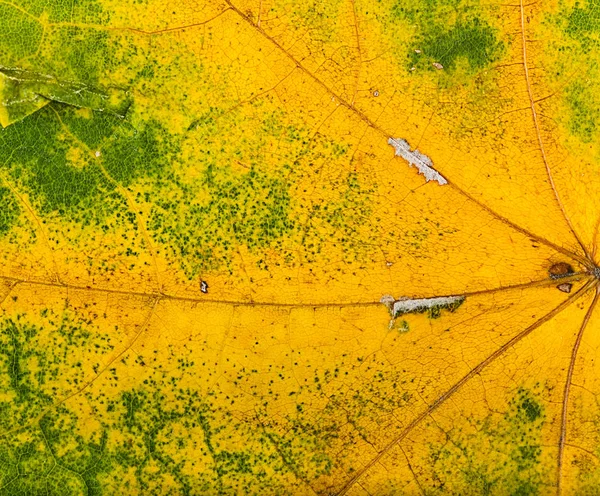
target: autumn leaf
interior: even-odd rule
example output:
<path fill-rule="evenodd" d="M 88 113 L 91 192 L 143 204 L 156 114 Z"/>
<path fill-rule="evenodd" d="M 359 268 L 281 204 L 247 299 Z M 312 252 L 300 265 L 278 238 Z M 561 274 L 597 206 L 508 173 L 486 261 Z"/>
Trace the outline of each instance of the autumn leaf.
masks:
<path fill-rule="evenodd" d="M 597 247 L 600 221 L 600 67 L 600 8 L 592 1 L 547 3 L 401 0 L 168 2 L 164 0 L 6 1 L 0 2 L 0 294 L 0 494 L 20 494 L 274 494 L 388 495 L 393 494 L 596 494 L 600 485 L 600 393 Z"/>

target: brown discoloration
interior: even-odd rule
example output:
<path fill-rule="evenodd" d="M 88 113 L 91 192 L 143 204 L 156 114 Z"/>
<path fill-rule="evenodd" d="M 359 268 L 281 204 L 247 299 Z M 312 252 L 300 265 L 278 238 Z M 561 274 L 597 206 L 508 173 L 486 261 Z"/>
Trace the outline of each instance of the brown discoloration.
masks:
<path fill-rule="evenodd" d="M 568 276 L 574 274 L 573 267 L 569 264 L 565 262 L 558 262 L 551 266 L 548 272 L 549 272 L 550 277 L 555 279 Z"/>

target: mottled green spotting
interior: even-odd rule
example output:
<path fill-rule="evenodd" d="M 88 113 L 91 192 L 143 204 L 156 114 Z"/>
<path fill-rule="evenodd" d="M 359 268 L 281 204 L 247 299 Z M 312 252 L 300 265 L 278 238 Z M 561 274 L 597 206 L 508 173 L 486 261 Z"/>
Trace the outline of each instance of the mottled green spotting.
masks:
<path fill-rule="evenodd" d="M 57 28 L 52 24 L 61 22 L 100 25 L 107 22 L 109 16 L 100 8 L 100 3 L 95 0 L 76 0 L 47 2 L 38 0 L 16 0 L 0 3 L 0 66 L 34 66 L 45 70 L 53 67 L 58 70 L 52 72 L 70 78 L 76 73 L 80 75 L 82 81 L 88 81 L 95 71 L 86 75 L 86 71 L 103 62 L 103 57 L 97 58 L 106 48 L 105 34 L 91 29 L 84 30 L 76 27 Z M 68 63 L 61 67 L 70 69 L 68 73 L 61 72 L 56 64 L 62 63 L 63 59 Z"/>
<path fill-rule="evenodd" d="M 47 2 L 36 0 L 17 1 L 9 3 L 0 3 L 0 124 L 5 127 L 14 122 L 22 119 L 52 101 L 63 102 L 77 107 L 105 111 L 123 117 L 131 102 L 127 89 L 139 72 L 129 59 L 136 54 L 126 36 L 121 33 L 114 33 L 97 28 L 108 21 L 108 15 L 104 13 L 96 0 Z"/>
<path fill-rule="evenodd" d="M 105 493 L 99 480 L 100 475 L 111 470 L 111 460 L 106 451 L 107 438 L 106 431 L 101 431 L 85 438 L 79 432 L 78 418 L 74 413 L 63 407 L 56 407 L 30 426 L 0 443 L 0 495 L 28 494 L 73 495 L 99 496 Z"/>
<path fill-rule="evenodd" d="M 289 188 L 298 165 L 295 141 L 304 139 L 296 129 L 282 125 L 281 112 L 265 113 L 257 118 L 240 121 L 238 113 L 233 112 L 223 115 L 220 109 L 212 109 L 194 120 L 188 129 L 190 135 L 186 138 L 194 144 L 194 164 L 184 164 L 185 168 L 168 182 L 164 195 L 156 194 L 148 227 L 156 240 L 166 247 L 168 253 L 191 279 L 202 271 L 222 268 L 228 264 L 241 245 L 251 250 L 260 250 L 277 243 L 297 227 L 290 215 L 291 199 Z M 263 149 L 268 141 L 275 138 L 290 143 L 292 152 L 288 154 L 285 145 L 271 170 L 266 169 Z M 261 130 L 258 139 L 250 141 L 246 137 L 247 129 Z M 213 149 L 220 150 L 217 156 Z"/>
<path fill-rule="evenodd" d="M 406 320 L 400 319 L 395 321 L 393 325 L 393 329 L 397 330 L 397 331 L 402 333 L 407 332 L 410 330 L 410 326 L 408 322 Z"/>
<path fill-rule="evenodd" d="M 291 2 L 289 8 L 291 21 L 289 26 L 305 30 L 309 30 L 312 34 L 310 38 L 314 43 L 326 43 L 334 39 L 339 25 L 340 8 L 343 3 L 341 0 L 331 0 L 326 2 L 315 0 L 306 0 L 302 2 Z"/>
<path fill-rule="evenodd" d="M 53 105 L 7 128 L 0 136 L 0 154 L 8 158 L 2 165 L 9 170 L 15 179 L 23 182 L 39 201 L 44 212 L 55 211 L 61 214 L 73 214 L 79 218 L 80 209 L 92 207 L 94 203 L 104 201 L 99 188 L 109 191 L 115 189 L 102 175 L 100 170 L 88 161 L 84 164 L 71 164 L 67 156 L 70 148 L 79 146 L 63 128 L 59 117 L 66 117 L 65 110 Z"/>
<path fill-rule="evenodd" d="M 159 181 L 166 181 L 170 179 L 170 171 L 171 165 L 179 151 L 179 139 L 171 134 L 161 125 L 155 122 L 145 122 L 140 130 L 127 123 L 118 123 L 118 126 L 107 141 L 105 146 L 101 146 L 104 166 L 113 179 L 125 186 L 129 186 L 134 180 L 141 178 L 153 178 Z"/>
<path fill-rule="evenodd" d="M 582 496 L 597 496 L 600 485 L 600 416 L 600 411 L 596 402 L 589 404 L 582 402 L 574 405 L 578 412 L 583 412 L 583 422 L 590 427 L 590 434 L 585 435 L 582 441 L 575 441 L 574 446 L 586 447 L 588 449 L 581 449 L 570 451 L 566 451 L 567 456 L 572 455 L 569 464 L 575 471 L 573 495 Z"/>
<path fill-rule="evenodd" d="M 11 430 L 11 436 L 0 437 L 0 494 L 106 495 L 117 494 L 294 494 L 292 479 L 311 481 L 331 470 L 332 462 L 325 454 L 329 442 L 337 437 L 337 424 L 320 425 L 317 421 L 307 422 L 299 412 L 277 425 L 261 411 L 239 418 L 217 406 L 226 398 L 216 388 L 207 393 L 184 386 L 184 382 L 197 382 L 197 371 L 179 350 L 170 357 L 180 365 L 176 374 L 165 375 L 161 368 L 144 368 L 140 363 L 151 363 L 152 357 L 139 357 L 136 364 L 127 355 L 97 379 L 118 382 L 123 373 L 129 374 L 133 368 L 144 384 L 123 391 L 91 386 L 73 397 L 73 401 L 57 405 L 59 400 L 77 390 L 98 372 L 99 364 L 106 363 L 113 350 L 110 337 L 87 320 L 67 311 L 57 314 L 45 309 L 41 313 L 42 325 L 32 325 L 26 315 L 0 321 L 0 379 L 4 395 L 0 400 L 2 431 Z M 240 369 L 238 379 L 243 380 L 253 372 Z M 79 395 L 83 404 L 91 406 L 91 411 L 77 407 Z M 322 377 L 325 383 L 336 374 L 326 374 Z M 228 405 L 236 399 L 228 396 Z"/>
<path fill-rule="evenodd" d="M 270 174 L 252 166 L 247 172 L 234 172 L 231 167 L 211 162 L 205 166 L 200 183 L 205 201 L 197 201 L 193 186 L 181 184 L 170 199 L 156 199 L 149 227 L 161 243 L 174 248 L 176 257 L 182 260 L 186 271 L 192 277 L 203 269 L 217 269 L 230 259 L 232 253 L 242 244 L 250 249 L 262 248 L 279 239 L 294 228 L 294 221 L 289 217 L 290 197 L 287 183 L 282 174 Z"/>
<path fill-rule="evenodd" d="M 109 215 L 128 207 L 119 192 L 118 185 L 127 186 L 135 179 L 153 176 L 169 162 L 169 154 L 176 150 L 176 145 L 162 127 L 152 122 L 145 125 L 139 130 L 117 116 L 103 112 L 82 113 L 64 105 L 52 103 L 29 117 L 8 127 L 0 136 L 0 155 L 7 157 L 2 166 L 7 169 L 14 179 L 25 186 L 39 203 L 42 212 L 56 212 L 83 223 L 100 222 Z"/>
<path fill-rule="evenodd" d="M 80 494 L 97 495 L 102 494 L 95 475 L 107 469 L 109 460 L 104 454 L 107 435 L 102 431 L 85 440 L 78 432 L 77 415 L 62 406 L 50 407 L 64 395 L 81 384 L 87 375 L 82 365 L 83 360 L 95 361 L 112 350 L 106 336 L 90 331 L 89 323 L 66 310 L 62 315 L 45 309 L 40 312 L 42 325 L 31 324 L 27 315 L 18 315 L 11 319 L 5 318 L 0 319 L 0 385 L 3 393 L 0 402 L 0 423 L 2 432 L 11 431 L 11 435 L 0 438 L 0 495 L 29 494 L 76 495 Z M 57 379 L 60 379 L 62 387 L 57 389 Z"/>
<path fill-rule="evenodd" d="M 323 221 L 336 235 L 336 240 L 343 248 L 344 257 L 349 261 L 355 261 L 366 255 L 370 247 L 361 234 L 365 219 L 369 219 L 372 212 L 371 199 L 376 192 L 376 185 L 365 186 L 356 172 L 349 172 L 340 182 L 339 187 L 340 195 L 334 202 L 320 203 L 315 202 L 313 214 L 314 221 Z M 311 262 L 316 261 L 320 254 L 320 250 L 313 250 L 307 255 L 307 260 Z M 347 148 L 333 150 L 334 156 L 340 156 L 345 155 Z M 321 248 L 322 242 L 317 242 L 313 240 L 313 244 Z"/>
<path fill-rule="evenodd" d="M 539 402 L 526 391 L 524 390 L 519 390 L 518 395 L 516 400 L 512 400 L 515 402 L 519 415 L 523 416 L 523 420 L 530 422 L 536 421 L 542 414 L 542 407 Z"/>
<path fill-rule="evenodd" d="M 84 22 L 93 20 L 94 24 L 104 24 L 108 19 L 108 14 L 102 10 L 100 3 L 96 0 L 58 0 L 54 1 L 36 0 L 11 0 L 10 3 L 20 10 L 20 12 L 25 13 L 33 18 L 39 18 L 45 15 L 50 23 L 59 22 Z"/>
<path fill-rule="evenodd" d="M 111 481 L 109 488 L 115 483 L 119 473 L 135 472 L 135 489 L 144 493 L 163 493 L 171 488 L 172 494 L 191 494 L 213 491 L 217 494 L 232 494 L 246 482 L 259 485 L 267 483 L 265 467 L 278 460 L 273 449 L 269 448 L 267 453 L 253 445 L 229 445 L 227 438 L 231 431 L 245 431 L 244 426 L 238 424 L 234 418 L 213 406 L 195 391 L 178 388 L 167 406 L 164 402 L 164 391 L 171 387 L 152 386 L 123 393 L 111 416 L 112 429 L 120 431 L 123 441 L 115 446 L 112 454 L 114 474 L 107 474 Z M 185 453 L 194 455 L 188 459 Z M 258 437 L 263 437 L 259 430 Z"/>
<path fill-rule="evenodd" d="M 542 429 L 546 419 L 543 406 L 540 402 L 542 387 L 536 386 L 532 389 L 519 388 L 509 400 L 507 410 L 503 415 L 491 414 L 484 418 L 464 418 L 468 425 L 456 429 L 451 432 L 449 441 L 442 446 L 431 446 L 430 450 L 433 484 L 436 488 L 431 494 L 514 495 L 524 496 L 548 494 L 553 483 L 553 470 L 542 462 Z"/>
<path fill-rule="evenodd" d="M 567 18 L 566 31 L 570 36 L 579 41 L 587 48 L 598 45 L 600 41 L 600 3 L 596 0 L 588 0 L 586 1 L 576 1 L 573 9 L 568 13 Z"/>
<path fill-rule="evenodd" d="M 127 61 L 117 57 L 109 35 L 105 31 L 68 26 L 54 29 L 52 38 L 48 42 L 48 53 L 58 55 L 51 59 L 44 57 L 42 67 L 46 67 L 51 74 L 59 74 L 65 79 L 77 81 L 90 85 L 99 85 L 103 81 L 112 79 L 112 73 L 122 64 L 127 64 Z"/>
<path fill-rule="evenodd" d="M 272 249 L 288 262 L 300 259 L 309 262 L 318 257 L 324 245 L 331 243 L 345 247 L 344 256 L 349 259 L 361 257 L 377 243 L 364 243 L 365 219 L 369 216 L 374 187 L 364 187 L 357 173 L 340 170 L 333 172 L 329 169 L 331 160 L 344 161 L 349 148 L 346 143 L 333 141 L 300 126 L 285 125 L 283 110 L 267 112 L 257 109 L 257 114 L 249 116 L 234 112 L 223 114 L 216 110 L 196 118 L 188 128 L 189 141 L 198 141 L 201 147 L 194 146 L 194 163 L 184 165 L 167 185 L 168 190 L 155 195 L 149 227 L 158 243 L 166 247 L 168 255 L 179 264 L 190 278 L 206 270 L 225 269 L 241 248 L 260 254 Z M 269 263 L 266 256 L 256 261 L 259 267 L 268 271 Z M 286 251 L 293 243 L 296 239 L 304 248 Z M 247 136 L 247 129 L 257 130 L 256 137 L 249 141 Z M 297 194 L 303 201 L 292 201 Z M 277 150 L 267 155 L 265 150 Z"/>
<path fill-rule="evenodd" d="M 60 80 L 51 76 L 21 69 L 13 69 L 0 67 L 0 124 L 4 127 L 22 119 L 41 108 L 51 101 L 61 102 L 81 108 L 87 108 L 112 113 L 123 118 L 131 102 L 126 91 L 116 88 L 97 88 L 81 83 Z"/>
<path fill-rule="evenodd" d="M 467 71 L 472 72 L 481 69 L 498 60 L 504 50 L 504 45 L 497 35 L 497 31 L 487 22 L 480 6 L 475 2 L 460 2 L 453 0 L 445 1 L 424 0 L 419 2 L 403 0 L 397 0 L 391 7 L 390 23 L 399 23 L 408 31 L 414 33 L 412 41 L 403 47 L 407 58 L 407 70 L 427 70 L 434 71 L 442 69 L 451 73 L 460 67 Z"/>
<path fill-rule="evenodd" d="M 472 10 L 477 4 L 477 2 L 471 2 L 463 0 L 423 0 L 419 1 L 407 0 L 395 0 L 390 9 L 391 16 L 396 20 L 408 19 L 412 24 L 418 23 L 424 18 L 432 20 L 438 15 L 443 14 L 446 18 L 453 13 Z"/>
<path fill-rule="evenodd" d="M 9 99 L 15 108 L 10 109 L 11 118 L 0 116 L 3 126 L 27 115 L 46 103 L 47 98 L 78 106 L 113 111 L 121 115 L 125 108 L 123 87 L 130 85 L 138 71 L 128 58 L 132 56 L 131 44 L 124 34 L 107 31 L 101 27 L 108 22 L 109 16 L 96 0 L 76 0 L 49 2 L 37 0 L 16 0 L 12 2 L 0 3 L 0 67 L 22 72 L 18 76 L 18 86 L 11 85 L 10 92 L 15 97 Z"/>
<path fill-rule="evenodd" d="M 8 188 L 0 185 L 0 236 L 5 235 L 16 222 L 20 212 L 19 206 L 12 191 Z"/>
<path fill-rule="evenodd" d="M 585 143 L 589 143 L 596 137 L 597 133 L 600 115 L 596 97 L 597 92 L 592 90 L 590 87 L 580 81 L 576 81 L 567 87 L 565 94 L 565 99 L 569 107 L 570 113 L 568 121 L 569 128 L 571 132 Z"/>
<path fill-rule="evenodd" d="M 5 431 L 30 423 L 55 400 L 54 382 L 60 377 L 64 384 L 75 385 L 85 377 L 80 363 L 72 363 L 73 352 L 78 349 L 91 354 L 85 359 L 94 360 L 99 353 L 108 351 L 112 348 L 101 335 L 90 343 L 91 335 L 83 320 L 72 316 L 66 311 L 62 316 L 49 312 L 44 313 L 43 321 L 44 327 L 31 324 L 25 316 L 19 315 L 12 319 L 2 318 L 0 322 L 0 389 L 3 393 L 0 399 L 0 427 Z"/>
<path fill-rule="evenodd" d="M 22 494 L 34 495 L 41 494 L 56 496 L 94 494 L 99 494 L 92 485 L 88 493 L 86 486 L 88 482 L 84 478 L 87 474 L 80 472 L 81 468 L 70 469 L 61 462 L 52 451 L 52 441 L 46 439 L 45 434 L 40 426 L 36 432 L 29 432 L 21 434 L 20 439 L 2 443 L 0 447 L 0 482 L 1 486 L 0 495 L 7 496 Z"/>
<path fill-rule="evenodd" d="M 295 418 L 288 418 L 285 430 L 265 418 L 260 421 L 265 426 L 264 434 L 269 443 L 275 448 L 278 455 L 287 468 L 300 480 L 308 481 L 331 473 L 334 463 L 330 456 L 326 452 L 331 443 L 338 437 L 338 426 L 332 422 L 307 422 L 303 415 L 303 408 L 302 404 L 297 404 L 297 414 Z"/>
<path fill-rule="evenodd" d="M 432 70 L 437 70 L 433 63 L 441 64 L 444 70 L 452 71 L 462 61 L 466 61 L 471 70 L 481 69 L 499 58 L 503 48 L 502 42 L 497 39 L 494 29 L 477 17 L 464 23 L 460 21 L 450 29 L 445 31 L 438 26 L 434 29 L 424 29 L 421 37 L 416 40 L 409 54 L 408 67 L 424 68 Z"/>
<path fill-rule="evenodd" d="M 39 47 L 43 34 L 43 29 L 40 23 L 34 18 L 23 13 L 15 6 L 4 3 L 0 3 L 0 64 L 15 64 L 25 57 L 35 54 Z"/>

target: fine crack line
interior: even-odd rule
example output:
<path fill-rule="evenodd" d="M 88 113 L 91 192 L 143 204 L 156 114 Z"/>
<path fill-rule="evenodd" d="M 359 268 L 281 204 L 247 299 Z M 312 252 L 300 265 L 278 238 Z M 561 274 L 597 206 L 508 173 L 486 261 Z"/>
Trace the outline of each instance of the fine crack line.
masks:
<path fill-rule="evenodd" d="M 343 106 L 355 114 L 372 128 L 382 134 L 388 139 L 396 138 L 379 126 L 360 110 L 335 92 L 321 80 L 303 65 L 275 39 L 258 26 L 245 14 L 229 0 L 224 0 L 233 12 L 234 12 L 271 43 L 288 58 L 303 72 L 312 79 Z M 516 224 L 477 199 L 457 185 L 452 180 L 448 179 L 448 185 L 484 210 L 498 220 L 519 232 L 544 244 L 565 255 L 578 261 L 583 264 L 588 268 L 592 268 L 593 264 L 585 252 L 586 256 L 582 256 L 565 248 L 559 246 L 547 239 L 539 235 L 535 234 Z"/>
<path fill-rule="evenodd" d="M 525 20 L 523 0 L 520 0 L 520 14 L 522 42 L 523 65 L 532 115 L 538 143 L 547 174 L 549 182 L 560 210 L 571 232 L 582 249 L 587 259 L 592 263 L 592 258 L 589 252 L 577 233 L 567 213 L 558 193 L 547 158 L 541 134 L 535 105 L 535 101 L 530 81 L 529 70 L 527 62 L 527 43 L 525 35 Z"/>
<path fill-rule="evenodd" d="M 351 105 L 354 106 L 355 102 L 359 89 L 360 80 L 362 65 L 362 52 L 360 40 L 360 36 L 358 23 L 358 19 L 356 7 L 356 0 L 350 0 L 352 5 L 352 11 L 354 24 L 354 28 L 356 41 L 356 47 L 358 58 L 358 68 L 356 69 L 355 80 L 355 86 L 354 93 L 352 98 Z"/>
<path fill-rule="evenodd" d="M 567 376 L 565 383 L 561 417 L 561 426 L 557 459 L 557 496 L 560 496 L 562 492 L 562 477 L 564 453 L 564 449 L 566 444 L 568 407 L 569 403 L 571 385 L 578 353 L 584 332 L 599 299 L 599 289 L 597 286 L 595 296 L 586 313 L 581 325 L 575 342 L 572 351 Z"/>
<path fill-rule="evenodd" d="M 75 27 L 83 29 L 91 29 L 101 31 L 128 31 L 137 34 L 147 36 L 153 36 L 180 31 L 197 27 L 201 27 L 206 25 L 217 19 L 231 9 L 229 8 L 225 8 L 210 18 L 199 22 L 156 30 L 149 31 L 137 28 L 125 26 L 107 26 L 92 24 L 65 22 L 48 23 L 49 26 L 54 27 Z"/>
<path fill-rule="evenodd" d="M 406 460 L 407 465 L 419 490 L 421 495 L 425 495 L 426 493 L 418 479 L 417 475 L 414 470 L 410 462 L 410 460 L 407 454 L 403 448 L 402 447 L 400 448 Z"/>
<path fill-rule="evenodd" d="M 593 237 L 592 244 L 593 242 L 591 257 L 592 255 L 592 260 L 595 260 L 598 245 L 597 244 L 597 239 L 600 232 L 600 216 L 598 216 L 594 229 L 593 233 Z"/>
<path fill-rule="evenodd" d="M 127 296 L 194 303 L 217 304 L 237 306 L 289 308 L 330 308 L 357 307 L 384 306 L 380 301 L 336 302 L 316 303 L 312 302 L 294 303 L 216 299 L 187 296 L 179 296 L 166 293 L 152 293 L 77 285 L 59 282 L 28 280 L 4 276 L 0 276 L 0 280 L 5 282 L 12 288 L 18 285 L 24 285 L 50 287 L 76 291 L 85 291 Z M 468 297 L 493 294 L 499 292 L 521 289 L 527 289 L 550 286 L 557 284 L 557 279 L 551 277 L 519 284 L 500 286 L 495 288 L 461 293 L 461 296 Z M 588 272 L 580 272 L 560 279 L 561 282 L 575 282 L 591 276 Z M 427 296 L 419 296 L 424 298 Z"/>
<path fill-rule="evenodd" d="M 430 415 L 442 405 L 459 390 L 471 379 L 482 371 L 499 357 L 539 327 L 550 320 L 569 306 L 596 284 L 596 279 L 591 279 L 588 283 L 530 326 L 515 336 L 482 361 L 439 397 L 425 410 L 411 421 L 403 431 L 391 441 L 374 457 L 362 468 L 356 472 L 336 494 L 336 496 L 344 496 L 354 485 L 358 483 L 362 476 L 372 468 L 377 463 L 395 446 L 399 443 L 415 428 L 426 418 Z"/>

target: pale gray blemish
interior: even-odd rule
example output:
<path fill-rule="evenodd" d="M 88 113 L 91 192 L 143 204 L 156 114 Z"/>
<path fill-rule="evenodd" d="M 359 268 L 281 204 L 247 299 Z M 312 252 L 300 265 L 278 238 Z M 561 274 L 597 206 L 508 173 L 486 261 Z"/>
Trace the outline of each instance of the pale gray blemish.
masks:
<path fill-rule="evenodd" d="M 123 119 L 131 104 L 131 100 L 126 90 L 114 87 L 98 88 L 92 87 L 80 82 L 63 80 L 54 77 L 54 76 L 18 68 L 5 67 L 0 65 L 0 106 L 4 107 L 6 115 L 3 126 L 6 126 L 18 121 L 38 110 L 50 102 L 53 101 L 73 106 L 77 108 L 88 108 L 92 110 L 109 112 Z"/>
<path fill-rule="evenodd" d="M 562 283 L 557 286 L 557 290 L 558 289 L 563 292 L 568 293 L 570 293 L 572 289 L 572 283 Z"/>
<path fill-rule="evenodd" d="M 448 181 L 438 172 L 433 168 L 433 164 L 431 160 L 428 156 L 422 154 L 417 150 L 411 150 L 410 146 L 406 140 L 398 138 L 389 138 L 387 142 L 395 148 L 395 155 L 403 158 L 412 166 L 414 165 L 420 173 L 424 175 L 427 182 L 432 181 L 436 181 L 441 185 L 445 185 Z"/>
<path fill-rule="evenodd" d="M 391 312 L 393 304 L 395 303 L 395 298 L 391 295 L 387 294 L 383 296 L 382 296 L 380 300 L 380 302 L 387 306 L 390 310 L 390 312 Z"/>
<path fill-rule="evenodd" d="M 449 296 L 426 298 L 414 298 L 402 297 L 396 300 L 392 295 L 386 294 L 379 301 L 386 306 L 390 312 L 392 318 L 389 325 L 390 330 L 393 327 L 394 321 L 398 316 L 409 313 L 427 313 L 430 318 L 435 318 L 439 317 L 442 310 L 447 310 L 453 313 L 465 300 L 465 296 Z"/>
<path fill-rule="evenodd" d="M 401 314 L 410 313 L 419 313 L 437 307 L 443 308 L 453 306 L 464 301 L 465 297 L 463 296 L 450 296 L 427 298 L 421 298 L 413 299 L 405 297 L 402 297 L 396 300 L 390 295 L 384 295 L 380 301 L 389 308 L 393 317 L 396 317 Z"/>

